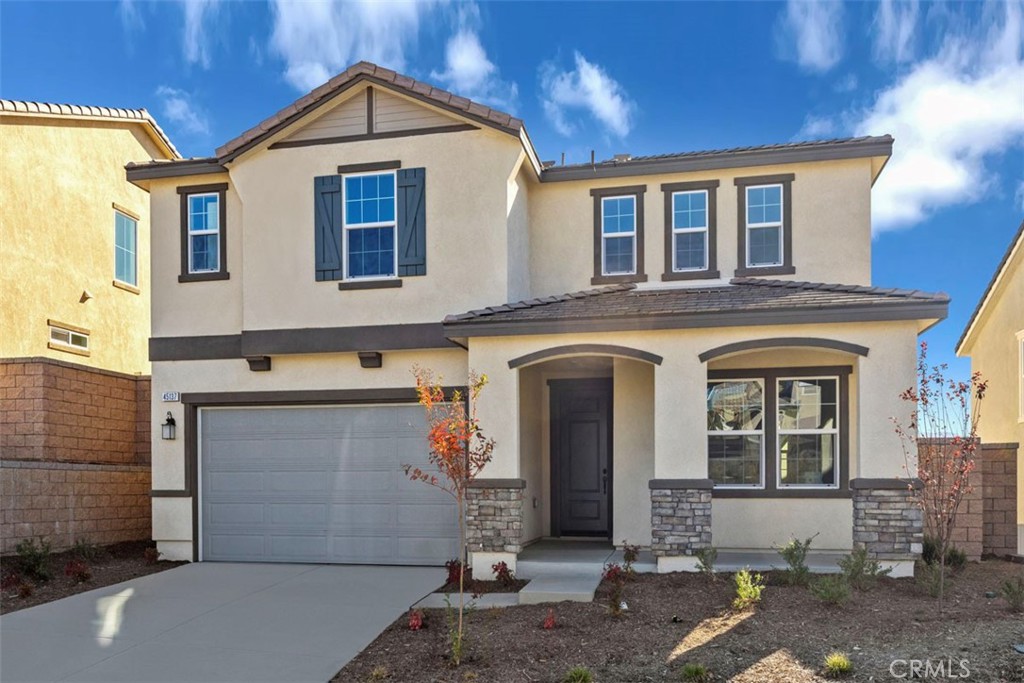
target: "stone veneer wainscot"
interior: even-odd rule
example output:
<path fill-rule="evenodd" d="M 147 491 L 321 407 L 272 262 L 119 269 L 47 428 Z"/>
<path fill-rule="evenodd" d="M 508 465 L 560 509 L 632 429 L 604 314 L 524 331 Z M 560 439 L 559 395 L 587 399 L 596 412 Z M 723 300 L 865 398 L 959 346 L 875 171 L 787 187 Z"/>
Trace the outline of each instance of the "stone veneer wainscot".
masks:
<path fill-rule="evenodd" d="M 516 479 L 500 480 L 481 480 L 472 481 L 467 491 L 467 544 L 470 551 L 477 552 L 494 552 L 519 553 L 521 548 L 522 524 L 523 514 L 522 510 L 524 481 Z"/>
<path fill-rule="evenodd" d="M 710 547 L 712 542 L 712 493 L 713 483 L 709 478 L 688 480 L 652 480 L 649 484 L 651 492 L 652 528 L 652 553 L 657 557 L 694 556 L 701 549 Z"/>

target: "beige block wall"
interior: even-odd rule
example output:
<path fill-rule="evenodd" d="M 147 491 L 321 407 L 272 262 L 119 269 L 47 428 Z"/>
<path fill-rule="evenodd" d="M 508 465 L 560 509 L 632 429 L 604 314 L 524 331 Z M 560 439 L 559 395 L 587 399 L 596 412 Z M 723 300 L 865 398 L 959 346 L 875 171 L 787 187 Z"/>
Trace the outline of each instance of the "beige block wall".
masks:
<path fill-rule="evenodd" d="M 782 278 L 850 284 L 870 284 L 870 213 L 871 159 L 846 160 L 582 181 L 542 183 L 530 196 L 531 288 L 533 296 L 551 295 L 589 287 L 593 273 L 593 200 L 588 191 L 593 188 L 647 185 L 644 198 L 645 270 L 651 282 L 659 282 L 664 271 L 664 242 L 665 222 L 662 183 L 707 180 L 720 180 L 717 196 L 717 265 L 723 279 L 729 280 L 737 267 L 738 230 L 736 178 L 785 173 L 796 174 L 792 186 L 793 258 L 796 274 Z"/>
<path fill-rule="evenodd" d="M 124 167 L 127 162 L 163 157 L 140 126 L 114 122 L 32 118 L 0 115 L 0 227 L 0 289 L 3 293 L 3 305 L 0 309 L 0 357 L 47 357 L 125 373 L 149 373 L 147 342 L 150 324 L 150 215 L 148 193 L 126 181 Z M 137 233 L 138 294 L 114 287 L 114 202 L 140 217 Z M 89 330 L 91 351 L 88 357 L 49 348 L 48 318 Z M 94 298 L 80 304 L 83 291 L 88 291 Z"/>

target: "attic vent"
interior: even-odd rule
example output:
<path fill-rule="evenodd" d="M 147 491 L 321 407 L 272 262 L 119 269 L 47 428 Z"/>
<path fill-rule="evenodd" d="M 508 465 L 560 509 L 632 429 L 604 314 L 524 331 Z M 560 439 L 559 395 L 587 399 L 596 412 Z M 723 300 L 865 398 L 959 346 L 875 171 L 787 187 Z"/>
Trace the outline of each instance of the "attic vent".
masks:
<path fill-rule="evenodd" d="M 624 153 L 620 154 L 614 154 L 613 161 L 617 163 L 630 161 L 632 157 L 630 153 Z"/>

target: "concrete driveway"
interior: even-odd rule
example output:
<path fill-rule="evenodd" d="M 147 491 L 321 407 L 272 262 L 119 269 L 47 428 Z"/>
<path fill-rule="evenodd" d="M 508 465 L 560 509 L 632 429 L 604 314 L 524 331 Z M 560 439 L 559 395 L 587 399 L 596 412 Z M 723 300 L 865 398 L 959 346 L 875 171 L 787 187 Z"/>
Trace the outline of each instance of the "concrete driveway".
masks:
<path fill-rule="evenodd" d="M 88 592 L 0 617 L 0 679 L 5 683 L 28 681 L 178 682 L 275 681 L 312 681 L 324 683 L 411 605 L 444 582 L 443 570 L 439 568 L 314 565 L 202 563 L 189 565 Z"/>

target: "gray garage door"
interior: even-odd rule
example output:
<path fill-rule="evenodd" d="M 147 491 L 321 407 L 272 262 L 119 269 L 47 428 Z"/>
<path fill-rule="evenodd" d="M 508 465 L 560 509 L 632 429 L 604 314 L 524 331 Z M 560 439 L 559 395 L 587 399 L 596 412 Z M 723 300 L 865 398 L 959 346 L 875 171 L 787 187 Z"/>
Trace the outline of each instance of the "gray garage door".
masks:
<path fill-rule="evenodd" d="M 400 468 L 405 463 L 424 465 L 427 454 L 424 409 L 415 405 L 329 407 L 205 409 L 200 412 L 202 557 L 206 560 L 237 561 L 439 565 L 457 555 L 457 509 L 448 495 L 423 483 L 410 481 Z"/>

